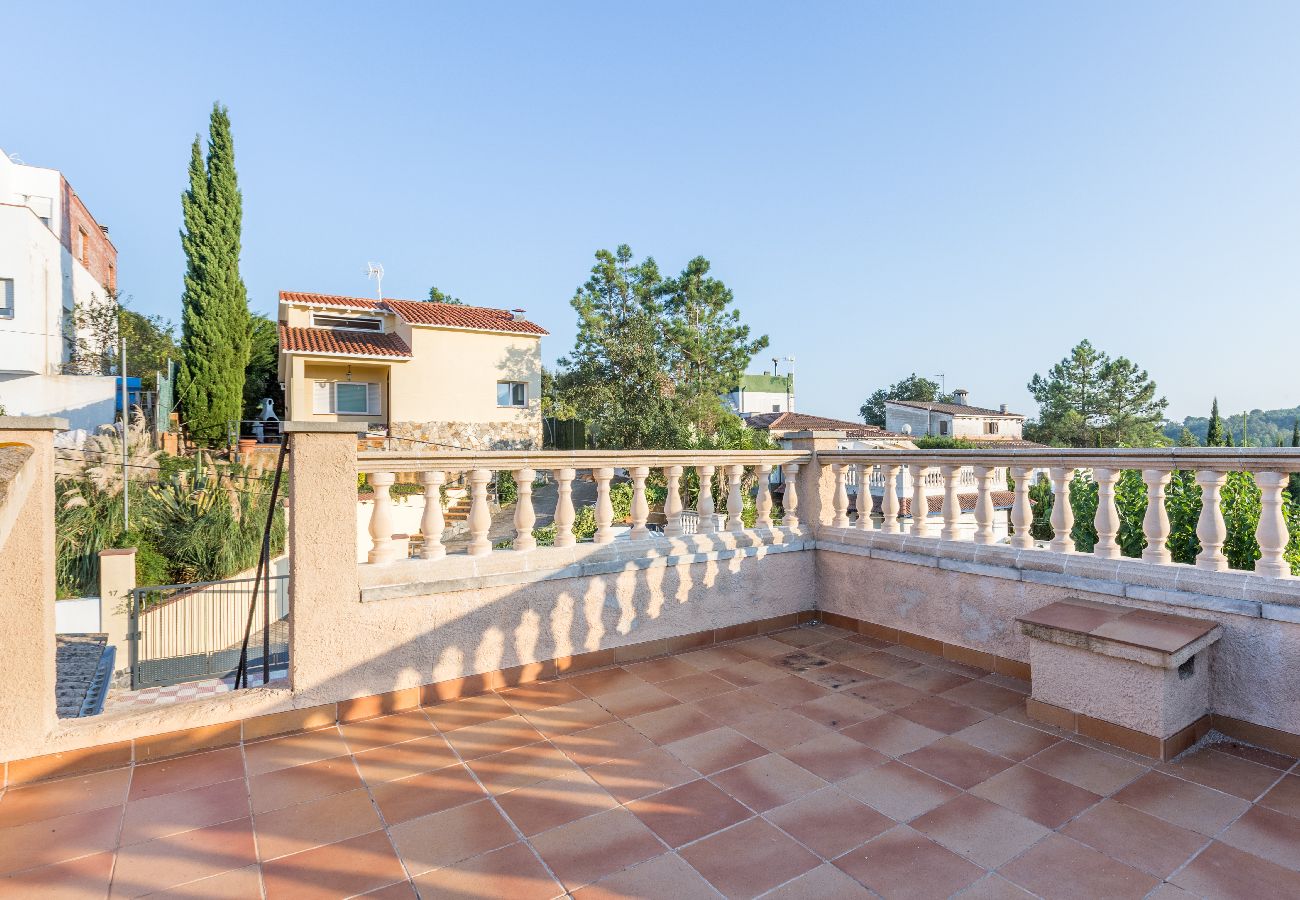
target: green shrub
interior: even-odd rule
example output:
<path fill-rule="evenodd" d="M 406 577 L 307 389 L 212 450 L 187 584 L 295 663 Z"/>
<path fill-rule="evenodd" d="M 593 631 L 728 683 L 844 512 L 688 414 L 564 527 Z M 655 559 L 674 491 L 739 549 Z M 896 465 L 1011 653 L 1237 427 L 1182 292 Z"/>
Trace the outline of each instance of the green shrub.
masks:
<path fill-rule="evenodd" d="M 518 488 L 512 473 L 508 471 L 501 471 L 497 473 L 496 490 L 499 505 L 506 506 L 516 502 L 518 498 Z"/>

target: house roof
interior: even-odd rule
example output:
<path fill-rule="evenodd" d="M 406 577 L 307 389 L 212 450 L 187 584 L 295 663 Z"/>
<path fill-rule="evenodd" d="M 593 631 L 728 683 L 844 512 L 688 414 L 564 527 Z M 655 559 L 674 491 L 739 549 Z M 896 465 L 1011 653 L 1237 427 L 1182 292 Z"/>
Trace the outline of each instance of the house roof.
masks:
<path fill-rule="evenodd" d="M 386 298 L 382 300 L 299 292 L 281 291 L 280 302 L 313 306 L 335 306 L 341 308 L 367 310 L 392 313 L 410 324 L 514 333 L 540 336 L 550 334 L 538 324 L 522 319 L 516 319 L 510 310 L 442 303 L 404 300 Z"/>
<path fill-rule="evenodd" d="M 364 356 L 405 359 L 412 357 L 412 351 L 396 333 L 356 332 L 321 328 L 293 327 L 280 324 L 279 329 L 281 351 L 329 355 Z"/>
<path fill-rule="evenodd" d="M 1046 449 L 1048 445 L 1021 439 L 982 439 L 960 438 L 977 449 L 992 450 L 1017 449 Z"/>
<path fill-rule="evenodd" d="M 776 376 L 764 373 L 757 375 L 745 374 L 740 377 L 736 390 L 740 390 L 773 393 L 786 393 L 791 386 L 789 376 Z"/>
<path fill-rule="evenodd" d="M 832 430 L 845 432 L 847 437 L 853 438 L 874 437 L 906 439 L 906 436 L 863 423 L 792 412 L 754 414 L 747 417 L 745 421 L 748 426 L 757 430 L 776 431 Z"/>
<path fill-rule="evenodd" d="M 1023 414 L 968 405 L 932 402 L 896 400 L 885 400 L 886 403 L 921 409 L 954 415 L 981 416 L 995 416 L 1024 419 Z"/>

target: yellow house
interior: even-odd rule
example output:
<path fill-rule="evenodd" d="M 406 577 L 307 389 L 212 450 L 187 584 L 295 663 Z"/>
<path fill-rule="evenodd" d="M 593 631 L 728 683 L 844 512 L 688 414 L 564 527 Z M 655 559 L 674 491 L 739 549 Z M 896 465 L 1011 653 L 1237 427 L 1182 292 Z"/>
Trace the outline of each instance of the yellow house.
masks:
<path fill-rule="evenodd" d="M 367 299 L 285 291 L 279 296 L 279 377 L 284 386 L 288 420 L 345 421 L 396 437 L 470 449 L 540 449 L 542 441 L 540 340 L 547 332 L 515 311 L 417 301 Z"/>

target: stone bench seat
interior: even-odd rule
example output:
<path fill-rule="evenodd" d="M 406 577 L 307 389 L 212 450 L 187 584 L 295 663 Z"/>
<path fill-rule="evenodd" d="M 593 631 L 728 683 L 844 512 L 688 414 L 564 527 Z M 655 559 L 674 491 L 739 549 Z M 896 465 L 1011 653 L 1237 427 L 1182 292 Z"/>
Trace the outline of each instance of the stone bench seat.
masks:
<path fill-rule="evenodd" d="M 1027 702 L 1028 715 L 1052 725 L 1081 733 L 1144 755 L 1168 760 L 1190 746 L 1208 730 L 1210 654 L 1206 652 L 1219 638 L 1223 629 L 1217 622 L 1070 597 L 1017 618 L 1022 633 L 1029 637 L 1032 696 Z"/>

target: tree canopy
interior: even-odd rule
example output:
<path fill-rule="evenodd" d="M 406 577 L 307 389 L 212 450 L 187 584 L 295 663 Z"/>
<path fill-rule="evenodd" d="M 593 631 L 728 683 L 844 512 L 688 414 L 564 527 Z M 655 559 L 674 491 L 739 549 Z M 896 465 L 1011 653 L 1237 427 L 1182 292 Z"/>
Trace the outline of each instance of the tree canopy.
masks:
<path fill-rule="evenodd" d="M 1158 446 L 1168 442 L 1161 432 L 1167 400 L 1156 395 L 1158 388 L 1147 372 L 1125 357 L 1112 358 L 1085 339 L 1073 348 L 1067 356 L 1049 370 L 1046 376 L 1035 374 L 1027 387 L 1040 407 L 1038 420 L 1027 425 L 1025 437 L 1052 445 L 1073 447 Z"/>
<path fill-rule="evenodd" d="M 858 411 L 867 424 L 884 428 L 886 421 L 885 404 L 886 400 L 899 400 L 921 402 L 953 402 L 952 394 L 943 394 L 939 383 L 913 373 L 887 388 L 877 390 L 866 399 Z"/>
<path fill-rule="evenodd" d="M 435 286 L 431 286 L 428 296 L 428 301 L 454 305 L 465 305 L 462 300 L 442 291 Z"/>
<path fill-rule="evenodd" d="M 73 310 L 76 332 L 71 362 L 67 369 L 78 374 L 110 375 L 118 373 L 121 339 L 126 339 L 128 375 L 140 377 L 143 389 L 152 391 L 156 387 L 155 372 L 166 371 L 168 360 L 175 359 L 177 354 L 173 323 L 159 315 L 147 315 L 128 308 L 129 298 L 110 290 L 105 301 L 92 296 L 90 303 L 78 303 Z"/>
<path fill-rule="evenodd" d="M 279 349 L 278 327 L 276 322 L 261 314 L 250 314 L 250 355 L 245 377 L 243 399 L 244 418 L 249 420 L 258 418 L 261 408 L 261 401 L 265 398 L 271 399 L 276 413 L 282 418 L 286 413 L 283 391 L 280 386 L 278 370 Z"/>

